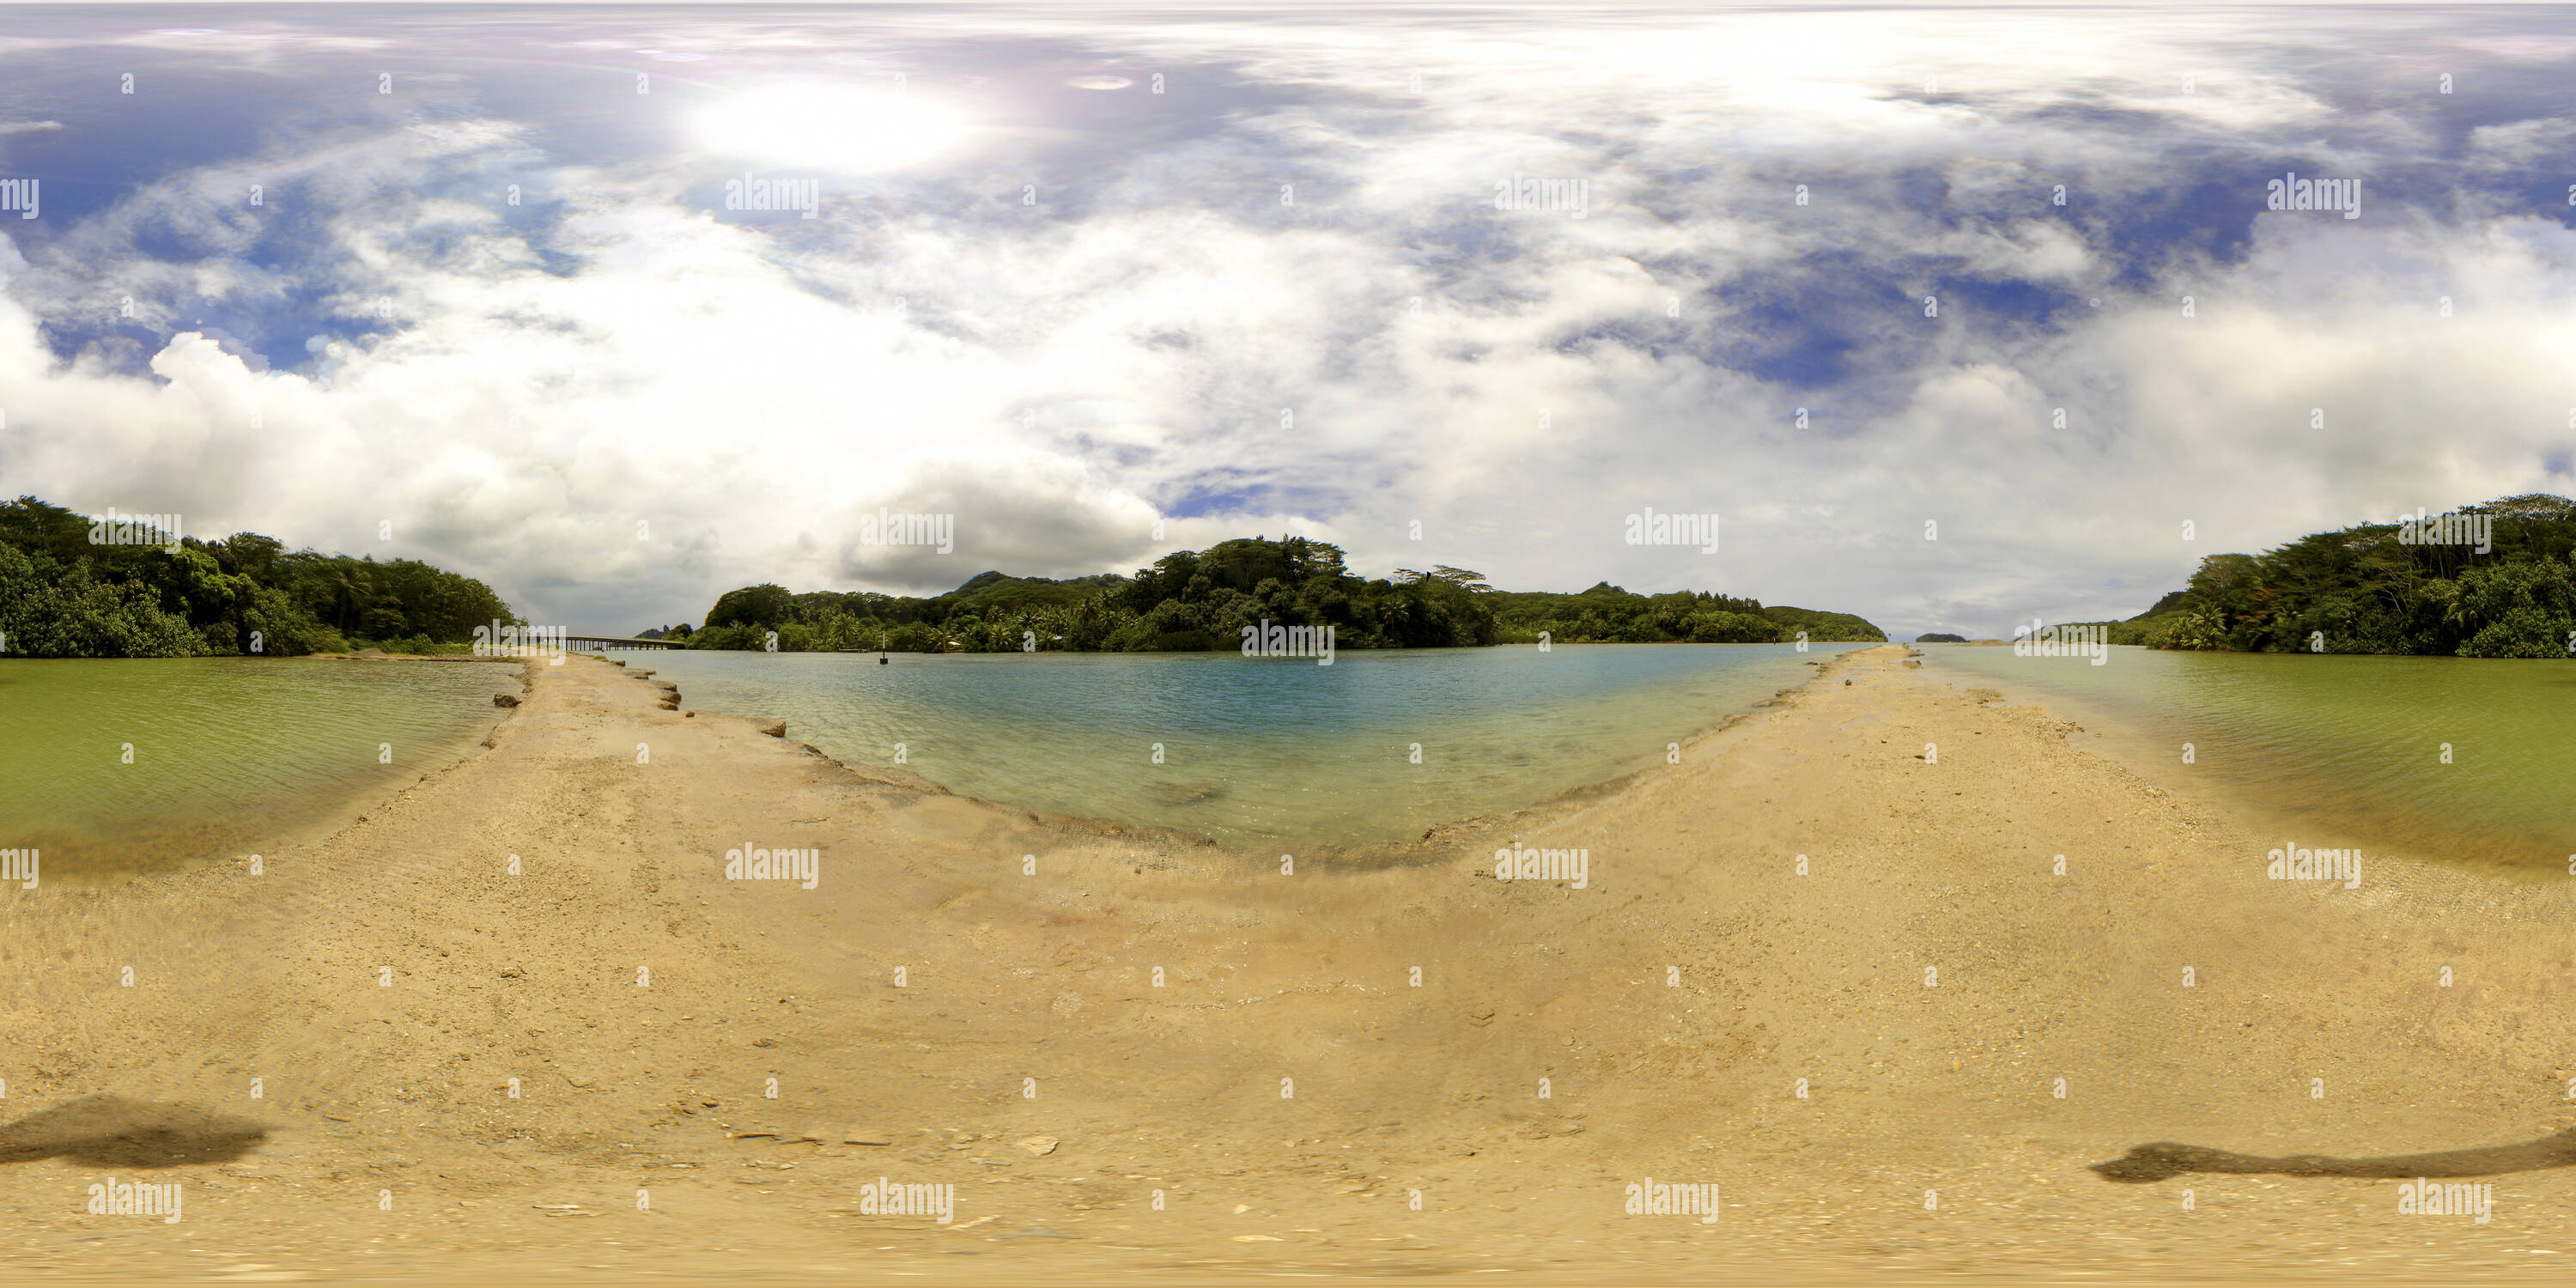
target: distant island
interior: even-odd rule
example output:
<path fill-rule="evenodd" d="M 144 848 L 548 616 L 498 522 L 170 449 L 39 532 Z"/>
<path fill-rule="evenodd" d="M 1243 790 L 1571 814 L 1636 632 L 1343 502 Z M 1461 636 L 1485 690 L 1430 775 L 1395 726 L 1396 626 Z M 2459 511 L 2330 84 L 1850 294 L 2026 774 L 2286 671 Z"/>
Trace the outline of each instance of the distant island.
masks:
<path fill-rule="evenodd" d="M 1968 642 L 1964 636 L 1951 633 L 1934 632 L 1917 635 L 1915 643 L 1934 643 L 1963 644 Z"/>
<path fill-rule="evenodd" d="M 2235 553 L 2207 556 L 2184 589 L 2170 593 L 2139 615 L 2124 621 L 2075 624 L 2105 626 L 2109 643 L 2184 650 L 2434 655 L 2504 658 L 2576 657 L 2576 501 L 2550 494 L 2528 494 L 2385 524 L 2368 524 L 2307 536 L 2260 555 Z"/>
<path fill-rule="evenodd" d="M 1372 580 L 1349 573 L 1342 549 L 1329 543 L 1293 537 L 1233 539 L 1199 551 L 1176 551 L 1130 577 L 1104 574 L 1061 580 L 983 572 L 943 595 L 921 598 L 862 592 L 790 592 L 774 583 L 742 588 L 721 595 L 701 625 L 660 632 L 698 649 L 767 649 L 773 631 L 779 651 L 891 650 L 912 652 L 1097 651 L 1213 651 L 1237 648 L 1243 627 L 1260 623 L 1334 627 L 1336 647 L 1347 649 L 1445 647 L 1550 642 L 1785 642 L 1802 632 L 1816 642 L 1885 642 L 1885 633 L 1859 616 L 1780 606 L 1703 592 L 1638 595 L 1603 582 L 1577 594 L 1495 591 L 1479 573 L 1443 565 Z"/>

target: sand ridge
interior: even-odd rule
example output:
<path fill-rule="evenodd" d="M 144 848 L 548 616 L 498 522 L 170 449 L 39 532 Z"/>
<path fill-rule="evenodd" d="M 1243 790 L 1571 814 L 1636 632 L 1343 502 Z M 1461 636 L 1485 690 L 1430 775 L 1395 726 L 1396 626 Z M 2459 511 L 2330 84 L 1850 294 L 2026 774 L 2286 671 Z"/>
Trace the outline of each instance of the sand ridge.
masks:
<path fill-rule="evenodd" d="M 259 878 L 228 862 L 107 891 L 54 889 L 6 903 L 8 1164 L 0 1258 L 31 1273 L 128 1272 L 145 1246 L 169 1272 L 471 1278 L 478 1271 L 604 1265 L 624 1276 L 923 1272 L 1010 1280 L 1518 1270 L 1549 1281 L 1968 1273 L 2548 1273 L 2576 1188 L 2545 1151 L 2495 1158 L 2492 1220 L 2400 1215 L 2392 1177 L 2252 1172 L 2244 1157 L 2361 1159 L 2545 1141 L 2569 1122 L 2563 979 L 2576 960 L 2565 885 L 2388 864 L 2354 888 L 2267 880 L 2261 838 L 2065 743 L 2063 722 L 1957 692 L 1891 646 L 1820 658 L 1815 679 L 1770 708 L 1684 745 L 1680 762 L 1522 814 L 1440 831 L 1422 863 L 1299 864 L 953 797 L 762 733 L 760 719 L 660 709 L 658 686 L 598 660 L 535 667 L 483 752 L 413 785 L 345 831 L 273 854 Z M 86 1184 L 160 1159 L 148 1178 L 188 1184 L 184 1224 L 81 1213 Z M 1627 1185 L 1718 1183 L 1721 1218 L 1624 1213 Z M 2089 1168 L 2158 1141 L 2227 1153 L 2149 1157 L 2237 1169 L 2118 1181 Z M 1493 878 L 1495 847 L 1584 852 L 1586 883 Z M 726 850 L 818 850 L 817 881 L 723 879 Z M 950 1186 L 949 1221 L 864 1210 L 877 1181 Z"/>

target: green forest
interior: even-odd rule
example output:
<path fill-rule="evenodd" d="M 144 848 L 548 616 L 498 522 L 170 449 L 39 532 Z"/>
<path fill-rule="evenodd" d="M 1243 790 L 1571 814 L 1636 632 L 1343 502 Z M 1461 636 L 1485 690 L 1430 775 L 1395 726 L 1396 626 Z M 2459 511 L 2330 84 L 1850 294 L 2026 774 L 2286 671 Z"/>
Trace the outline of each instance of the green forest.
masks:
<path fill-rule="evenodd" d="M 27 495 L 0 505 L 0 655 L 38 657 L 151 657 L 338 652 L 369 646 L 409 653 L 464 651 L 476 626 L 517 620 L 499 596 L 480 582 L 413 560 L 378 561 L 304 550 L 288 552 L 277 539 L 249 532 L 210 542 L 184 536 L 178 546 L 92 544 L 90 518 Z"/>
<path fill-rule="evenodd" d="M 1340 547 L 1306 539 L 1243 538 L 1169 555 L 1130 578 L 1107 574 L 1057 581 L 984 572 L 943 595 L 919 599 L 866 592 L 793 594 L 773 583 L 725 592 L 694 632 L 684 625 L 667 632 L 697 648 L 762 649 L 775 631 L 781 652 L 885 648 L 897 651 L 1204 651 L 1237 649 L 1242 627 L 1260 622 L 1333 627 L 1337 649 L 1368 649 L 1534 643 L 1544 631 L 1553 642 L 1780 642 L 1803 630 L 1815 641 L 1884 641 L 1883 632 L 1857 616 L 1781 607 L 1701 592 L 1640 596 L 1603 583 L 1579 594 L 1495 591 L 1479 573 L 1440 565 L 1373 580 L 1349 573 Z"/>
<path fill-rule="evenodd" d="M 699 648 L 778 649 L 1193 651 L 1234 649 L 1245 624 L 1334 626 L 1337 648 L 1367 649 L 1553 642 L 1675 642 L 1884 641 L 1884 633 L 1862 618 L 1696 591 L 1641 596 L 1603 582 L 1577 594 L 1495 591 L 1479 573 L 1440 565 L 1372 580 L 1349 573 L 1339 547 L 1300 538 L 1244 538 L 1167 556 L 1131 577 L 1023 578 L 987 571 L 946 594 L 924 598 L 861 592 L 790 593 L 777 585 L 748 586 L 720 596 L 702 627 L 668 632 Z M 0 505 L 0 654 L 39 657 L 290 655 L 374 646 L 393 652 L 461 651 L 477 625 L 518 619 L 488 585 L 420 562 L 289 550 L 255 532 L 165 546 L 91 544 L 89 517 L 28 496 Z M 2492 548 L 2401 542 L 2398 524 L 2368 524 L 2308 536 L 2264 553 L 2208 556 L 2184 588 L 2110 630 L 2111 642 L 2177 649 L 2567 658 L 2576 635 L 2576 501 L 2535 493 L 2459 510 L 2492 522 Z"/>
<path fill-rule="evenodd" d="M 2576 652 L 2576 501 L 2549 494 L 2528 494 L 2461 508 L 2457 513 L 2490 520 L 2492 549 L 2482 554 L 2469 545 L 2405 543 L 2398 524 L 2368 524 L 2307 536 L 2260 555 L 2224 554 L 2206 557 L 2183 591 L 2174 592 L 2136 618 L 2111 624 L 2110 642 L 2172 649 L 2565 658 Z"/>

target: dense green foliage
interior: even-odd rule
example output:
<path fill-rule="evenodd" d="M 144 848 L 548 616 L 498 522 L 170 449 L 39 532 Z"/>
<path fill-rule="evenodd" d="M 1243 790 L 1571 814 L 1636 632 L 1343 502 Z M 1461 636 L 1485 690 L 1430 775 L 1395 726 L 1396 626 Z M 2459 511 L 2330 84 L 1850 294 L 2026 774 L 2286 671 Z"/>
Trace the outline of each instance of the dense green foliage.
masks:
<path fill-rule="evenodd" d="M 177 546 L 93 544 L 90 518 L 28 496 L 0 506 L 0 632 L 8 655 L 42 657 L 123 657 L 261 654 L 292 655 L 372 644 L 400 652 L 448 651 L 467 643 L 477 625 L 517 621 L 505 603 L 483 583 L 410 559 L 384 563 L 306 551 L 289 552 L 273 538 L 247 532 L 213 542 L 184 537 Z"/>
<path fill-rule="evenodd" d="M 1786 607 L 1766 607 L 1757 600 L 1683 591 L 1651 596 L 1635 594 L 1603 582 L 1581 593 L 1497 592 L 1494 596 L 1505 642 L 1534 642 L 1543 631 L 1552 642 L 1647 642 L 1760 643 L 1792 641 L 1804 630 L 1809 640 L 1820 642 L 1884 642 L 1884 632 L 1857 616 Z"/>
<path fill-rule="evenodd" d="M 1882 630 L 1857 615 L 1785 606 L 1770 606 L 1760 609 L 1761 615 L 1781 627 L 1783 641 L 1794 639 L 1798 632 L 1804 631 L 1811 642 L 1887 642 L 1887 637 Z"/>
<path fill-rule="evenodd" d="M 2104 630 L 2107 643 L 2114 645 L 2133 645 L 2151 647 L 2172 647 L 2166 641 L 2168 630 L 2185 615 L 2178 611 L 2159 613 L 2152 611 L 2126 620 L 2063 623 L 2053 624 L 2062 631 L 2084 628 L 2099 628 Z"/>
<path fill-rule="evenodd" d="M 725 592 L 690 641 L 691 648 L 765 649 L 774 630 L 779 651 L 858 649 L 1000 651 L 1201 651 L 1239 648 L 1242 627 L 1259 624 L 1332 626 L 1337 649 L 1470 646 L 1533 641 L 1546 629 L 1554 640 L 1769 642 L 1789 639 L 1802 628 L 1815 640 L 1882 640 L 1884 634 L 1855 616 L 1780 608 L 1713 595 L 1638 596 L 1604 585 L 1579 595 L 1497 593 L 1475 572 L 1441 566 L 1372 580 L 1348 573 L 1339 547 L 1301 538 L 1228 540 L 1201 552 L 1176 552 L 1130 578 L 1102 575 L 1058 581 L 985 572 L 940 597 L 916 598 L 861 592 L 792 594 L 773 583 Z"/>
<path fill-rule="evenodd" d="M 1939 643 L 1962 644 L 1968 642 L 1965 637 L 1951 633 L 1934 632 L 1917 635 L 1915 643 Z"/>
<path fill-rule="evenodd" d="M 2126 620 L 2063 624 L 2065 628 L 2082 627 L 2099 627 L 2105 630 L 2107 643 L 2115 645 L 2132 645 L 2154 647 L 2170 647 L 2166 642 L 2168 631 L 2184 618 L 2188 591 L 2169 592 L 2143 613 Z"/>
<path fill-rule="evenodd" d="M 2224 554 L 2206 558 L 2186 588 L 2129 622 L 2116 624 L 2110 641 L 2181 649 L 2565 658 L 2576 650 L 2576 502 L 2556 495 L 2534 494 L 2502 499 L 2459 511 L 2492 519 L 2492 549 L 2485 554 L 2465 545 L 2404 544 L 2397 524 L 2371 524 L 2311 535 L 2260 555 Z"/>

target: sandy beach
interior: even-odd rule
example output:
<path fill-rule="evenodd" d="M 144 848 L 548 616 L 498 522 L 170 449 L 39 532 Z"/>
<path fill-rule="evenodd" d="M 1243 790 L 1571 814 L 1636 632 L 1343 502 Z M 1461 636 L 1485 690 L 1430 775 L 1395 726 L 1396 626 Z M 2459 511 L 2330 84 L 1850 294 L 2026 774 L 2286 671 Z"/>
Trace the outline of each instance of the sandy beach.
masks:
<path fill-rule="evenodd" d="M 1649 771 L 1518 814 L 1439 829 L 1408 863 L 1296 862 L 958 798 L 893 769 L 841 765 L 740 715 L 663 709 L 649 656 L 491 671 L 516 696 L 482 749 L 332 830 L 263 853 L 113 887 L 1 892 L 0 1263 L 23 1278 L 814 1280 L 886 1275 L 1063 1282 L 1508 1273 L 1536 1282 L 1986 1276 L 2563 1278 L 2576 1259 L 2576 1053 L 2576 908 L 2566 883 L 2365 860 L 2358 883 L 2267 878 L 2266 851 L 2349 839 L 2261 837 L 2066 743 L 2063 722 L 1960 690 L 1887 645 L 1820 660 L 1810 683 Z M 2401 1184 L 2445 1175 L 2491 1185 L 2488 1217 L 2401 1212 Z M 184 1218 L 88 1214 L 89 1185 L 180 1182 Z M 1720 1215 L 1628 1213 L 1628 1186 L 1715 1184 Z M 1582 852 L 1581 881 L 1494 878 L 1496 849 Z M 728 850 L 813 851 L 812 878 L 727 879 Z M 876 1201 L 877 1183 L 945 1187 L 946 1219 Z"/>

